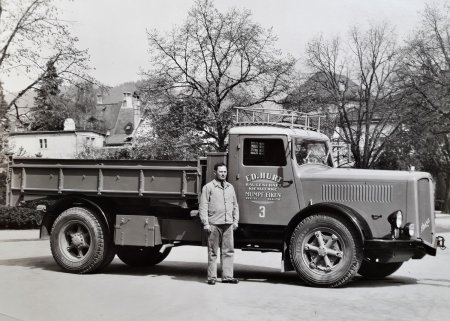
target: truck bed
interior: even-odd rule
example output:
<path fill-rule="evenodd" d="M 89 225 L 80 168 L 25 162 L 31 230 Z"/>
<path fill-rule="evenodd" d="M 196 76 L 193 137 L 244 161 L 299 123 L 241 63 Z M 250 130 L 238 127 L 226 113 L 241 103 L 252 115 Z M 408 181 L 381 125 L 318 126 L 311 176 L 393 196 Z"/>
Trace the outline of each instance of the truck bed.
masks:
<path fill-rule="evenodd" d="M 196 161 L 181 161 L 107 160 L 54 159 L 32 158 L 11 158 L 9 162 L 8 176 L 7 204 L 14 207 L 19 202 L 44 197 L 61 195 L 78 194 L 95 196 L 150 197 L 177 199 L 197 199 L 201 186 L 201 172 Z"/>

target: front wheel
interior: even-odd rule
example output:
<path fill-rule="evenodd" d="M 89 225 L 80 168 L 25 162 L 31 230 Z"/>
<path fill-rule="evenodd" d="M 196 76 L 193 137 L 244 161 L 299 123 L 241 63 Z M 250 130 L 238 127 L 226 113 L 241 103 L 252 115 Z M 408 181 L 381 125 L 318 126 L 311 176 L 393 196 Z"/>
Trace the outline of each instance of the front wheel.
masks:
<path fill-rule="evenodd" d="M 350 281 L 357 272 L 361 264 L 362 258 L 362 247 L 355 230 L 339 217 L 332 214 L 324 213 L 310 216 L 302 220 L 295 229 L 291 237 L 289 249 L 291 261 L 301 279 L 310 285 L 324 287 L 338 287 L 344 285 Z"/>
<path fill-rule="evenodd" d="M 392 274 L 398 270 L 402 266 L 403 262 L 383 263 L 371 262 L 364 260 L 358 272 L 362 276 L 369 278 L 383 278 L 388 276 Z"/>
<path fill-rule="evenodd" d="M 99 270 L 108 264 L 114 256 L 114 249 L 109 237 L 109 232 L 104 222 L 100 219 L 92 212 L 86 208 L 74 207 L 66 210 L 57 217 L 52 227 L 50 242 L 52 254 L 55 260 L 65 271 L 75 273 L 90 273 Z"/>
<path fill-rule="evenodd" d="M 125 246 L 117 246 L 117 255 L 124 263 L 128 265 L 137 267 L 152 266 L 162 262 L 169 254 L 172 248 L 168 247 L 161 253 L 160 251 L 162 246 L 151 247 L 147 247 Z"/>

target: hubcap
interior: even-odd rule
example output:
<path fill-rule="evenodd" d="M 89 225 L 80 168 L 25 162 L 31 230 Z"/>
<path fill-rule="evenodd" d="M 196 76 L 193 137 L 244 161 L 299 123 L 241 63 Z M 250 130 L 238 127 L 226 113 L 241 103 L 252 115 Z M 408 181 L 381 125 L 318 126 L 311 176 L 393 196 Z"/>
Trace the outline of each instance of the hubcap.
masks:
<path fill-rule="evenodd" d="M 78 262 L 82 260 L 87 256 L 91 249 L 91 244 L 92 236 L 90 231 L 87 226 L 83 222 L 79 221 L 69 221 L 61 228 L 61 232 L 59 234 L 59 244 L 61 251 L 65 258 L 73 262 Z"/>
<path fill-rule="evenodd" d="M 337 268 L 342 261 L 344 250 L 344 243 L 342 238 L 334 231 L 327 229 L 320 229 L 309 233 L 303 240 L 301 250 L 302 248 L 301 254 L 302 258 L 308 267 L 313 271 L 317 273 L 323 274 L 331 272 Z"/>

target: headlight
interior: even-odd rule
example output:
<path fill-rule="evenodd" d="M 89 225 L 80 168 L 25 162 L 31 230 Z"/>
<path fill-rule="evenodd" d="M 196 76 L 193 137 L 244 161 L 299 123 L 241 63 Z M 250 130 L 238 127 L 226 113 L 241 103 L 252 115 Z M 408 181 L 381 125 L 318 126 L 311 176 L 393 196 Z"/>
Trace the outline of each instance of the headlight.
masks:
<path fill-rule="evenodd" d="M 412 223 L 407 223 L 404 228 L 405 235 L 406 234 L 410 236 L 408 237 L 413 237 L 415 234 L 415 225 Z"/>
<path fill-rule="evenodd" d="M 403 215 L 401 211 L 400 210 L 395 212 L 390 215 L 389 214 L 388 220 L 393 227 L 396 228 L 400 228 L 402 224 L 403 220 Z"/>

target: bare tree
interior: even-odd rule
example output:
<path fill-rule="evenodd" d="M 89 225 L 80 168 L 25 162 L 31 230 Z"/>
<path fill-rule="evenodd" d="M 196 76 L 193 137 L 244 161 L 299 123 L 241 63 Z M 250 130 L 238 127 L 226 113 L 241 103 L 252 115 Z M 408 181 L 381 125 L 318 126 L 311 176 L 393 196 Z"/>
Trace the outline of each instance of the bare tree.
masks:
<path fill-rule="evenodd" d="M 399 71 L 400 80 L 403 82 L 404 88 L 415 102 L 419 106 L 430 112 L 442 117 L 446 122 L 450 121 L 450 10 L 450 6 L 447 4 L 443 6 L 426 6 L 422 16 L 422 20 L 418 29 L 407 43 L 407 45 L 404 50 L 404 56 L 402 67 Z"/>
<path fill-rule="evenodd" d="M 226 149 L 226 138 L 232 120 L 231 109 L 236 106 L 251 106 L 270 101 L 277 101 L 286 90 L 295 61 L 292 57 L 284 57 L 275 47 L 276 38 L 270 29 L 265 29 L 251 20 L 251 13 L 247 10 L 232 9 L 225 13 L 219 12 L 210 0 L 197 0 L 183 25 L 175 28 L 169 33 L 162 36 L 156 31 L 148 32 L 148 37 L 153 68 L 144 74 L 148 79 L 144 93 L 150 98 L 166 108 L 176 102 L 184 104 L 186 113 L 196 113 L 196 129 L 204 134 L 204 137 L 214 141 L 217 149 L 222 151 Z"/>
<path fill-rule="evenodd" d="M 450 8 L 449 4 L 439 5 L 426 5 L 422 15 L 422 19 L 417 29 L 408 40 L 405 47 L 401 67 L 398 72 L 398 77 L 407 98 L 406 104 L 414 116 L 407 126 L 415 132 L 409 139 L 414 146 L 414 157 L 420 161 L 422 169 L 430 172 L 435 176 L 437 189 L 436 194 L 437 198 L 443 201 L 442 209 L 450 212 L 450 103 Z"/>
<path fill-rule="evenodd" d="M 0 0 L 0 80 L 11 74 L 19 74 L 25 77 L 28 81 L 8 103 L 8 108 L 16 107 L 16 117 L 20 116 L 17 107 L 18 100 L 41 82 L 46 73 L 46 67 L 49 62 L 54 65 L 60 78 L 66 80 L 71 80 L 75 78 L 92 79 L 85 73 L 88 69 L 88 55 L 86 50 L 80 50 L 76 48 L 78 39 L 71 35 L 65 22 L 60 20 L 60 13 L 51 0 L 24 0 L 6 1 Z"/>
<path fill-rule="evenodd" d="M 347 42 L 343 43 L 339 37 L 329 41 L 319 37 L 309 42 L 307 46 L 307 63 L 314 75 L 309 80 L 308 92 L 302 93 L 310 96 L 310 102 L 327 107 L 328 113 L 335 113 L 335 118 L 337 129 L 336 133 L 341 141 L 349 145 L 354 161 L 354 166 L 358 168 L 372 168 L 383 151 L 385 145 L 400 126 L 401 120 L 398 107 L 401 100 L 398 96 L 393 82 L 398 62 L 398 52 L 393 35 L 393 30 L 386 24 L 371 26 L 368 30 L 364 31 L 355 27 L 351 29 Z"/>

